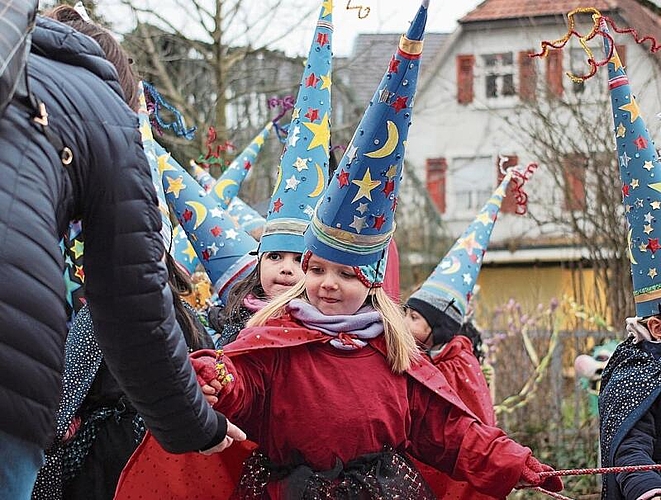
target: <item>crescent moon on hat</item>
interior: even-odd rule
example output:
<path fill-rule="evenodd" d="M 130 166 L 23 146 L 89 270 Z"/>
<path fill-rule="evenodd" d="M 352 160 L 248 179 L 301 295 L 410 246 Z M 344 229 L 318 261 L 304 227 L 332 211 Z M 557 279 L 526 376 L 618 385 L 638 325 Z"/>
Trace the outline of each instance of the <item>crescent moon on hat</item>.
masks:
<path fill-rule="evenodd" d="M 194 225 L 193 230 L 196 230 L 202 223 L 206 219 L 207 213 L 207 208 L 202 203 L 194 201 L 184 203 L 192 208 L 196 216 L 195 224 Z"/>
<path fill-rule="evenodd" d="M 632 229 L 630 229 L 627 236 L 627 243 L 628 241 L 627 249 L 627 253 L 630 260 L 633 265 L 637 265 L 638 264 L 634 257 L 631 247 L 632 247 Z"/>
<path fill-rule="evenodd" d="M 454 255 L 450 257 L 452 262 L 450 267 L 448 269 L 444 270 L 441 271 L 441 274 L 454 274 L 460 269 L 461 265 L 459 259 L 455 256 Z"/>
<path fill-rule="evenodd" d="M 388 119 L 387 124 L 387 138 L 385 142 L 382 147 L 374 151 L 365 154 L 365 156 L 372 158 L 383 158 L 393 153 L 398 144 L 399 140 L 399 133 L 396 124 Z"/>
<path fill-rule="evenodd" d="M 315 163 L 318 178 L 317 179 L 317 184 L 315 188 L 308 196 L 312 198 L 315 198 L 322 194 L 325 187 L 324 177 L 324 173 L 322 169 L 318 163 Z"/>
<path fill-rule="evenodd" d="M 220 200 L 224 200 L 225 196 L 224 195 L 225 191 L 229 186 L 234 185 L 239 185 L 236 181 L 232 179 L 222 179 L 217 181 L 213 188 L 213 190 L 216 194 Z"/>
<path fill-rule="evenodd" d="M 276 181 L 272 194 L 272 198 L 278 190 L 282 179 L 282 167 L 280 166 L 278 166 L 278 172 Z"/>

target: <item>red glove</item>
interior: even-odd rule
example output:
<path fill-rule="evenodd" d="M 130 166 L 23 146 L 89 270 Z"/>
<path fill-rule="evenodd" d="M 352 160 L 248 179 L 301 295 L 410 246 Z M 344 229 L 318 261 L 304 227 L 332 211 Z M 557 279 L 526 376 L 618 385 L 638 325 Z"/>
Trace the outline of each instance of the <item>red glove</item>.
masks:
<path fill-rule="evenodd" d="M 195 358 L 191 358 L 191 363 L 196 373 L 197 381 L 200 386 L 208 384 L 217 378 L 216 361 L 215 357 L 207 356 L 202 356 Z"/>
<path fill-rule="evenodd" d="M 539 473 L 554 471 L 552 467 L 548 465 L 540 463 L 536 458 L 531 455 L 527 459 L 523 469 L 521 473 L 521 477 L 519 483 L 520 486 L 537 486 L 552 492 L 559 492 L 563 490 L 563 483 L 559 476 L 547 476 L 541 477 Z"/>

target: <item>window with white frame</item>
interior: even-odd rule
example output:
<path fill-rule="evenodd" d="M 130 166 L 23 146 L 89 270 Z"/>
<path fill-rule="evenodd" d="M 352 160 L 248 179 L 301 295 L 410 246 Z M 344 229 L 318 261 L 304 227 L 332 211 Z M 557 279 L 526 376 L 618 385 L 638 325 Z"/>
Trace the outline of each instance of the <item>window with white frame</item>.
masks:
<path fill-rule="evenodd" d="M 455 214 L 460 215 L 461 212 L 466 211 L 466 216 L 471 216 L 485 204 L 493 192 L 496 181 L 495 177 L 496 171 L 493 165 L 493 161 L 492 157 L 479 157 L 477 158 L 458 158 L 453 161 L 451 172 L 451 180 L 454 202 L 454 207 Z"/>
<path fill-rule="evenodd" d="M 507 96 L 512 96 L 516 94 L 515 82 L 514 78 L 515 72 L 513 53 L 511 52 L 487 54 L 481 56 L 484 69 L 485 83 L 485 95 L 487 99 L 492 99 Z"/>

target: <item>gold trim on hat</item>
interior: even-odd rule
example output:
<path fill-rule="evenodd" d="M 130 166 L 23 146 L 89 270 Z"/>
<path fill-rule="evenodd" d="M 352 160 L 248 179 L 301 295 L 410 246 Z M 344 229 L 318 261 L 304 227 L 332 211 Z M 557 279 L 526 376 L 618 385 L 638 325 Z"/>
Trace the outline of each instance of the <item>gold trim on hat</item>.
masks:
<path fill-rule="evenodd" d="M 661 298 L 661 289 L 656 290 L 640 294 L 641 295 L 635 295 L 634 298 L 635 303 L 642 303 L 654 300 L 657 300 Z"/>
<path fill-rule="evenodd" d="M 399 49 L 407 54 L 414 56 L 420 55 L 423 50 L 423 40 L 412 40 L 408 39 L 405 35 L 402 35 L 399 42 Z"/>
<path fill-rule="evenodd" d="M 296 219 L 275 219 L 277 220 L 267 221 L 263 230 L 262 236 L 277 234 L 289 234 L 302 235 L 308 227 L 309 223 L 308 221 L 303 221 Z"/>
<path fill-rule="evenodd" d="M 341 229 L 332 227 L 325 224 L 315 215 L 312 219 L 311 223 L 314 224 L 315 228 L 329 237 L 341 242 L 347 244 L 369 247 L 379 246 L 387 242 L 395 231 L 395 225 L 393 222 L 393 229 L 382 234 L 374 235 L 362 235 L 354 233 Z"/>

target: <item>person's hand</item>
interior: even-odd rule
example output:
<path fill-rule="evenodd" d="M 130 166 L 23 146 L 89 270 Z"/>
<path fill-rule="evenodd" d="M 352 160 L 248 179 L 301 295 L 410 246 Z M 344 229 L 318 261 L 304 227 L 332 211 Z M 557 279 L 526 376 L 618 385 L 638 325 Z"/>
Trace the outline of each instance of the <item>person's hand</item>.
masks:
<path fill-rule="evenodd" d="M 217 395 L 220 391 L 222 387 L 221 383 L 215 379 L 208 384 L 201 385 L 201 389 L 207 402 L 213 407 L 218 401 Z"/>
<path fill-rule="evenodd" d="M 527 459 L 521 474 L 521 476 L 517 487 L 535 486 L 540 487 L 552 492 L 561 492 L 564 486 L 559 476 L 541 476 L 540 472 L 550 472 L 555 470 L 551 466 L 540 463 L 536 458 L 531 455 Z"/>
<path fill-rule="evenodd" d="M 227 423 L 227 433 L 225 438 L 220 443 L 213 447 L 206 450 L 201 450 L 200 453 L 204 455 L 209 455 L 220 452 L 226 449 L 233 444 L 234 441 L 242 441 L 246 440 L 246 434 L 238 427 L 233 424 L 228 420 Z"/>

